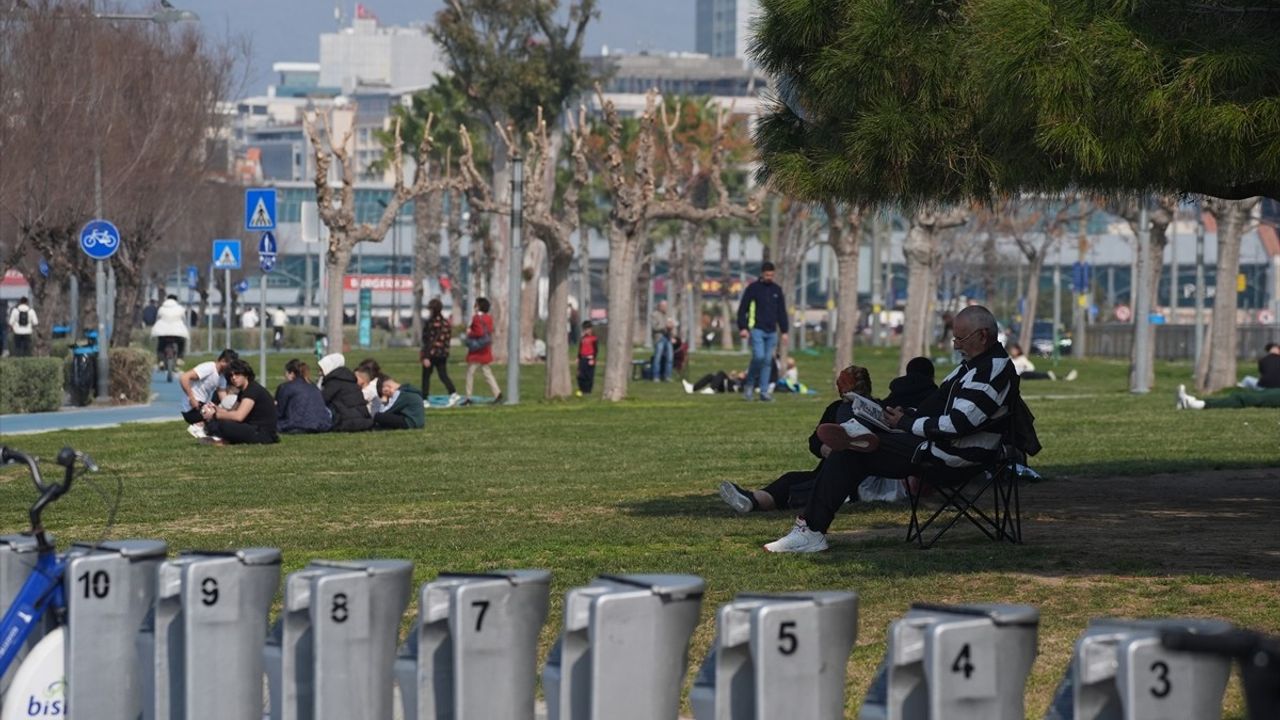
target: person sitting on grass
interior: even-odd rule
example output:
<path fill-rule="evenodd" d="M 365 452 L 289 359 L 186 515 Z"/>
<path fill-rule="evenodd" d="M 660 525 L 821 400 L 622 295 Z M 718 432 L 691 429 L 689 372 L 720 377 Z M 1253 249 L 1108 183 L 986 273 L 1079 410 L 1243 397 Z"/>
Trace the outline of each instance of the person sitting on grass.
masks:
<path fill-rule="evenodd" d="M 372 417 L 375 430 L 411 429 L 423 428 L 425 422 L 424 402 L 421 391 L 408 384 L 401 384 L 389 377 L 383 376 L 377 380 L 376 386 L 384 409 Z"/>
<path fill-rule="evenodd" d="M 741 514 L 757 511 L 768 511 L 784 509 L 801 509 L 805 507 L 823 463 L 832 450 L 817 437 L 816 429 L 808 438 L 809 451 L 819 460 L 817 467 L 811 470 L 786 472 L 761 490 L 749 490 L 729 481 L 721 482 L 719 488 L 720 498 L 731 508 Z M 840 372 L 836 380 L 836 388 L 840 396 L 824 409 L 818 425 L 836 423 L 841 406 L 848 404 L 844 398 L 847 393 L 855 393 L 869 399 L 872 395 L 872 383 L 868 369 L 858 366 L 849 366 Z"/>
<path fill-rule="evenodd" d="M 368 407 L 354 373 L 343 365 L 345 358 L 340 354 L 331 354 L 321 359 L 320 366 L 325 373 L 321 380 L 322 396 L 333 420 L 331 428 L 332 432 L 356 432 L 372 429 L 372 421 Z"/>
<path fill-rule="evenodd" d="M 355 370 L 355 375 L 363 396 L 366 402 L 368 411 L 371 417 L 382 411 L 382 400 L 378 393 L 376 383 L 383 375 L 380 365 L 376 359 L 371 357 L 362 360 Z"/>
<path fill-rule="evenodd" d="M 201 363 L 179 375 L 179 382 L 184 395 L 181 405 L 181 415 L 188 424 L 188 432 L 197 439 L 203 439 L 207 435 L 204 425 L 205 420 L 202 413 L 202 407 L 208 403 L 218 403 L 226 393 L 227 382 L 224 374 L 232 361 L 239 359 L 237 352 L 229 348 L 223 350 L 215 360 Z"/>
<path fill-rule="evenodd" d="M 987 308 L 976 305 L 964 308 L 955 318 L 952 344 L 963 360 L 944 380 L 941 386 L 915 409 L 894 406 L 883 410 L 882 419 L 890 431 L 875 430 L 876 441 L 864 450 L 857 449 L 852 438 L 838 425 L 820 425 L 816 434 L 831 450 L 819 471 L 812 496 L 789 533 L 763 547 L 770 552 L 816 553 L 828 549 L 826 534 L 839 508 L 867 476 L 905 478 L 934 467 L 970 472 L 995 459 L 1009 422 L 1010 406 L 1016 395 L 1017 375 L 1009 357 L 997 339 L 998 328 L 994 317 Z M 824 431 L 833 428 L 839 431 L 840 438 Z"/>
<path fill-rule="evenodd" d="M 332 418 L 326 406 L 321 391 L 311 383 L 308 364 L 296 358 L 289 360 L 285 367 L 285 381 L 277 387 L 275 397 L 278 419 L 277 425 L 279 433 L 314 433 L 327 432 L 332 424 Z"/>
<path fill-rule="evenodd" d="M 202 409 L 206 430 L 210 437 L 205 439 L 215 444 L 272 444 L 278 442 L 276 409 L 274 401 L 268 391 L 255 381 L 253 369 L 244 360 L 236 359 L 229 364 L 226 374 L 229 384 L 238 389 L 238 401 L 233 409 L 207 404 Z"/>
<path fill-rule="evenodd" d="M 1033 363 L 1025 355 L 1019 343 L 1008 343 L 1007 348 L 1007 353 L 1013 362 L 1014 368 L 1022 380 L 1050 380 L 1054 381 L 1058 379 L 1055 373 L 1051 370 L 1043 372 L 1036 371 Z M 1063 379 L 1069 382 L 1074 381 L 1078 376 L 1078 372 L 1073 368 Z"/>

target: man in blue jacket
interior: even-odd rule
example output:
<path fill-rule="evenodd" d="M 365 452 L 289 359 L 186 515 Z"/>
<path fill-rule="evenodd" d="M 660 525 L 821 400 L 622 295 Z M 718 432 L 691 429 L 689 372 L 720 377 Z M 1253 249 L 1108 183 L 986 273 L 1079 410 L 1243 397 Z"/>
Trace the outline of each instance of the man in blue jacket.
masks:
<path fill-rule="evenodd" d="M 749 337 L 752 356 L 744 386 L 744 398 L 750 401 L 753 397 L 753 389 L 759 386 L 761 401 L 772 401 L 772 380 L 770 370 L 774 353 L 779 341 L 786 342 L 788 322 L 785 299 L 782 289 L 774 282 L 775 268 L 771 262 L 763 262 L 760 278 L 747 287 L 740 302 L 737 320 L 740 336 L 744 339 Z"/>

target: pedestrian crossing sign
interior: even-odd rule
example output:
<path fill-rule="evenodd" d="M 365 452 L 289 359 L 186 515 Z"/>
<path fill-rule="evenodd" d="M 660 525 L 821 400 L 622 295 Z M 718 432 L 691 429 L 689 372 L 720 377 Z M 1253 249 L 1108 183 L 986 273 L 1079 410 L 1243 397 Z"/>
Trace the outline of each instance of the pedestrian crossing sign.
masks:
<path fill-rule="evenodd" d="M 250 188 L 246 190 L 245 215 L 245 230 L 254 231 L 276 230 L 277 205 L 276 200 L 276 190 L 272 188 Z"/>
<path fill-rule="evenodd" d="M 235 239 L 213 240 L 213 261 L 215 270 L 236 270 L 241 268 L 241 245 L 239 240 Z"/>

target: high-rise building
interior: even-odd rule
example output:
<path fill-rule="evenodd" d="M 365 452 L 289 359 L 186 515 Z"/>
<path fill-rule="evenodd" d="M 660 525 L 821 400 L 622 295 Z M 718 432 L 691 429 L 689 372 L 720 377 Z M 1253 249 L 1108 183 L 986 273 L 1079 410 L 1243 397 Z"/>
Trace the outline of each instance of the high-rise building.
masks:
<path fill-rule="evenodd" d="M 425 28 L 420 26 L 410 27 L 381 26 L 372 16 L 356 16 L 350 26 L 334 33 L 320 35 L 320 65 L 318 82 L 320 86 L 339 87 L 343 93 L 349 93 L 359 86 L 383 86 L 394 88 L 432 85 L 434 73 L 443 73 L 446 69 L 438 47 Z"/>
<path fill-rule="evenodd" d="M 759 0 L 696 0 L 695 40 L 697 52 L 716 57 L 734 57 L 746 60 L 750 37 L 750 21 L 759 11 Z"/>

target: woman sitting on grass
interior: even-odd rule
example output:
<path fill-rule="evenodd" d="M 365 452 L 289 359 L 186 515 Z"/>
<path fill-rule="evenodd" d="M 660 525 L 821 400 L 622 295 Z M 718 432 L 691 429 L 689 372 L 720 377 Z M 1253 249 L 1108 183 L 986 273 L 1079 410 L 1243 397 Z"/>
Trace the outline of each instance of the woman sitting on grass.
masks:
<path fill-rule="evenodd" d="M 290 360 L 285 367 L 285 382 L 277 387 L 275 398 L 278 418 L 277 428 L 280 433 L 312 433 L 327 432 L 333 422 L 320 390 L 312 384 L 307 363 L 296 358 Z"/>

